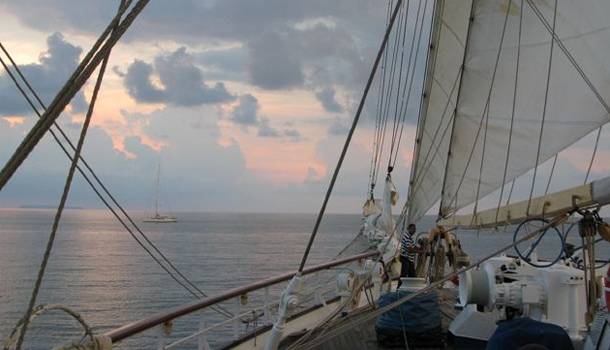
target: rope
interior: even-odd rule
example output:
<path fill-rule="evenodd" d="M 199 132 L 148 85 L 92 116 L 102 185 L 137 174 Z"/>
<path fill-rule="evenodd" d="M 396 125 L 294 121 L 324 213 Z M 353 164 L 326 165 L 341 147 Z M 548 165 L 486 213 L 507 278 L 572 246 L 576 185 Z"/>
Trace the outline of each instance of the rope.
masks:
<path fill-rule="evenodd" d="M 70 79 L 64 86 L 55 98 L 48 109 L 44 113 L 42 118 L 38 120 L 0 172 L 0 190 L 4 187 L 21 164 L 28 156 L 49 129 L 72 98 L 82 87 L 90 76 L 110 50 L 122 36 L 147 4 L 150 0 L 139 0 L 132 8 L 123 21 L 119 23 L 122 13 L 122 11 L 117 14 L 110 26 L 112 27 L 116 24 L 116 28 L 107 40 L 89 61 L 87 59 L 94 50 L 92 49 L 87 56 L 81 63 Z M 96 43 L 95 48 L 98 42 L 102 42 L 108 34 L 103 34 Z"/>
<path fill-rule="evenodd" d="M 97 350 L 102 350 L 102 339 L 95 337 L 91 328 L 80 314 L 63 305 L 57 304 L 44 304 L 38 306 L 32 310 L 32 312 L 28 320 L 29 324 L 39 316 L 49 311 L 62 311 L 76 320 L 82 327 L 84 329 L 85 335 L 83 339 L 88 337 L 90 340 L 91 348 Z M 14 345 L 24 332 L 24 327 L 27 318 L 23 317 L 12 331 L 8 338 L 3 342 L 3 350 L 9 350 Z M 71 347 L 76 347 L 81 346 L 81 348 L 87 348 L 77 344 L 72 344 Z"/>
<path fill-rule="evenodd" d="M 511 147 L 512 147 L 512 139 L 514 126 L 514 122 L 516 110 L 517 93 L 519 73 L 519 69 L 521 49 L 522 30 L 523 18 L 523 0 L 521 0 L 520 8 L 520 12 L 518 34 L 517 54 L 515 70 L 515 82 L 514 86 L 511 116 L 510 126 L 508 139 L 508 143 L 503 173 L 502 187 L 501 187 L 495 219 L 496 225 L 497 223 L 498 217 L 504 192 L 504 188 L 506 184 L 506 180 L 509 160 Z M 514 179 L 513 184 L 514 186 Z"/>
<path fill-rule="evenodd" d="M 374 199 L 374 188 L 377 181 L 377 177 L 376 173 L 378 168 L 377 165 L 377 160 L 379 156 L 379 131 L 381 127 L 381 109 L 385 86 L 385 67 L 387 60 L 387 50 L 384 50 L 384 56 L 380 67 L 381 73 L 379 76 L 380 93 L 378 97 L 375 122 L 375 129 L 373 147 L 374 152 L 371 161 L 371 165 L 369 175 L 369 181 L 370 191 L 369 195 L 371 199 Z M 385 26 L 387 27 L 391 13 L 391 5 L 394 1 L 392 0 L 388 3 Z"/>
<path fill-rule="evenodd" d="M 556 154 L 553 161 L 550 174 L 549 177 L 545 190 L 545 192 L 544 196 L 546 197 L 548 193 L 550 186 L 554 173 L 558 157 L 558 154 Z"/>
<path fill-rule="evenodd" d="M 486 111 L 488 111 L 491 98 L 492 92 L 494 86 L 496 75 L 503 46 L 510 9 L 512 4 L 512 0 L 509 0 L 503 25 L 499 46 L 493 71 L 490 86 L 488 93 L 485 106 L 482 113 L 481 118 L 468 159 L 465 167 L 456 190 L 453 196 L 447 204 L 448 208 L 455 199 L 457 203 L 457 196 L 461 188 L 474 153 L 483 123 Z M 443 206 L 441 202 L 440 210 L 442 211 Z M 438 213 L 441 214 L 448 214 L 446 213 Z"/>
<path fill-rule="evenodd" d="M 81 167 L 77 164 L 77 169 L 89 185 L 94 192 L 113 215 L 132 237 L 153 259 L 166 272 L 181 286 L 196 298 L 208 296 L 184 275 L 158 248 L 144 233 L 136 223 L 111 193 L 81 154 L 79 159 L 105 193 L 142 237 L 161 257 L 170 267 L 176 273 L 192 288 L 200 294 L 197 294 L 176 277 L 135 235 L 119 215 L 102 195 Z M 24 75 L 10 54 L 0 41 L 0 48 L 11 62 L 12 66 L 40 105 L 45 110 L 46 106 Z M 40 119 L 41 114 L 15 77 L 2 58 L 0 56 L 0 62 L 18 89 Z M 56 133 L 51 128 L 49 131 L 56 142 L 68 158 L 72 161 L 72 157 L 60 140 Z M 58 123 L 54 122 L 54 125 L 68 144 L 72 150 L 76 149 L 74 145 Z M 211 308 L 228 317 L 232 317 L 232 313 L 220 306 Z"/>
<path fill-rule="evenodd" d="M 534 190 L 539 163 L 542 143 L 543 134 L 547 111 L 548 98 L 550 87 L 550 83 L 552 66 L 554 47 L 555 40 L 553 40 L 556 28 L 556 21 L 557 15 L 558 1 L 556 0 L 555 1 L 553 20 L 550 49 L 549 60 L 547 71 L 547 76 L 544 101 L 542 118 L 540 130 L 537 150 L 536 157 L 536 161 L 534 169 L 532 183 L 529 196 L 528 203 L 526 211 L 526 215 L 529 215 L 530 208 Z"/>
<path fill-rule="evenodd" d="M 599 142 L 603 126 L 602 128 L 601 126 L 598 130 L 596 138 L 595 145 L 593 150 L 591 159 L 589 163 L 584 181 L 585 185 L 588 181 L 589 176 L 592 168 L 592 166 L 596 157 L 597 152 L 599 144 Z"/>
<path fill-rule="evenodd" d="M 410 54 L 407 67 L 411 69 L 410 80 L 408 75 L 405 84 L 409 83 L 409 87 L 404 89 L 399 111 L 397 115 L 401 116 L 400 125 L 400 129 L 397 133 L 397 138 L 393 161 L 390 156 L 391 165 L 389 162 L 388 168 L 394 167 L 397 160 L 399 147 L 401 142 L 409 104 L 413 86 L 415 72 L 421 46 L 421 39 L 423 35 L 423 30 L 424 18 L 428 4 L 427 0 L 426 1 L 423 12 L 421 17 L 421 21 L 419 21 L 419 16 L 422 0 L 420 0 L 418 6 L 417 19 L 411 42 Z M 415 44 L 415 36 L 417 29 L 418 22 L 420 23 L 419 28 L 419 32 L 417 40 L 417 44 Z M 412 64 L 411 56 L 415 47 L 415 56 Z M 392 144 L 394 144 L 393 140 Z"/>
<path fill-rule="evenodd" d="M 339 172 L 344 160 L 356 127 L 357 125 L 369 91 L 382 55 L 388 40 L 389 36 L 403 0 L 398 0 L 380 47 L 367 82 L 359 105 L 343 147 L 341 154 L 337 163 L 323 202 L 319 212 L 313 229 L 299 267 L 299 272 L 303 271 L 306 262 L 310 251 L 316 236 L 329 199 L 335 184 Z"/>
<path fill-rule="evenodd" d="M 387 123 L 389 116 L 389 112 L 391 105 L 392 96 L 394 89 L 396 63 L 398 55 L 398 44 L 400 40 L 401 34 L 400 30 L 397 30 L 394 36 L 394 43 L 392 53 L 392 57 L 390 65 L 390 72 L 388 76 L 388 87 L 383 105 L 382 114 L 382 133 L 380 134 L 381 140 L 381 144 L 380 155 L 379 153 L 377 168 L 381 165 L 381 160 L 386 138 L 385 137 L 387 130 Z M 398 29 L 402 26 L 404 16 L 401 10 L 398 17 Z M 375 175 L 378 176 L 378 169 Z M 378 180 L 375 177 L 375 182 Z M 399 85 L 400 87 L 400 80 Z"/>
<path fill-rule="evenodd" d="M 110 54 L 110 51 L 108 51 L 102 62 L 93 91 L 91 100 L 89 106 L 78 141 L 73 160 L 72 160 L 58 208 L 54 220 L 51 233 L 48 240 L 41 265 L 39 269 L 36 281 L 25 316 L 25 319 L 17 342 L 16 349 L 20 350 L 25 336 L 30 319 L 41 285 L 42 281 L 50 256 L 61 217 L 71 186 L 77 163 L 81 153 L 92 116 L 94 108 L 96 102 Z M 121 2 L 120 9 L 123 8 L 124 2 Z"/>
<path fill-rule="evenodd" d="M 411 1 L 407 0 L 406 9 L 405 19 L 404 23 L 403 28 L 400 32 L 402 34 L 401 49 L 401 53 L 399 73 L 398 78 L 398 89 L 396 95 L 394 110 L 394 116 L 392 128 L 392 134 L 389 157 L 387 166 L 388 172 L 390 172 L 391 166 L 392 155 L 394 150 L 395 144 L 396 132 L 398 124 L 399 119 L 398 106 L 401 95 L 400 93 L 402 84 L 402 77 L 404 60 L 405 44 L 407 35 L 406 34 L 407 27 L 409 16 L 410 2 Z M 409 55 L 409 60 L 407 66 L 407 81 L 409 76 L 411 62 L 413 50 L 412 43 L 411 48 Z M 416 20 L 415 28 L 417 27 L 417 23 L 419 20 L 419 9 L 421 5 L 421 0 L 420 0 Z M 415 30 L 412 34 L 415 35 Z M 414 37 L 412 41 L 414 41 Z M 404 92 L 403 95 L 404 98 Z"/>

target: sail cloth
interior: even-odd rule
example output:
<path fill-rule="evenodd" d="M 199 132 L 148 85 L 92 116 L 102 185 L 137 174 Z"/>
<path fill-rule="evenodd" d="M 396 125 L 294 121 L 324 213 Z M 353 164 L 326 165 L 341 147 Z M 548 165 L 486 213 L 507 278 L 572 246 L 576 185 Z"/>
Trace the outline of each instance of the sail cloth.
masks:
<path fill-rule="evenodd" d="M 415 222 L 424 215 L 439 200 L 443 183 L 453 117 L 457 99 L 457 93 L 460 81 L 462 60 L 465 48 L 472 1 L 442 1 L 437 1 L 431 41 L 431 47 L 436 48 L 429 53 L 425 90 L 425 99 L 422 105 L 422 113 L 419 119 L 417 142 L 410 187 L 408 222 Z"/>
<path fill-rule="evenodd" d="M 557 0 L 556 34 L 559 39 L 554 45 L 546 109 L 544 113 L 548 67 L 551 48 L 551 29 L 556 1 L 522 0 L 479 0 L 474 2 L 467 47 L 458 95 L 457 109 L 453 122 L 449 148 L 450 154 L 446 169 L 438 168 L 447 152 L 440 155 L 436 168 L 420 169 L 421 157 L 425 154 L 423 140 L 415 163 L 425 184 L 412 195 L 411 216 L 417 218 L 432 206 L 431 200 L 442 191 L 441 216 L 447 216 L 487 195 L 513 179 L 527 172 L 610 120 L 605 99 L 610 99 L 610 62 L 605 56 L 610 49 L 610 29 L 606 17 L 610 10 L 610 0 Z M 440 59 L 444 53 L 452 59 L 458 60 L 461 53 L 448 51 L 444 45 L 453 45 L 441 36 L 433 76 L 451 68 L 455 72 L 456 63 Z M 424 136 L 429 129 L 426 125 L 442 118 L 434 107 L 448 98 L 431 94 L 427 114 L 421 117 L 424 121 Z M 443 11 L 443 22 L 453 23 L 454 14 Z M 440 172 L 446 172 L 444 186 L 437 184 Z M 538 10 L 544 20 L 540 19 L 534 10 Z M 518 73 L 516 64 L 520 47 Z M 445 81 L 450 81 L 452 76 L 444 76 Z M 463 8 L 469 5 L 459 2 Z M 514 99 L 515 83 L 517 87 Z"/>

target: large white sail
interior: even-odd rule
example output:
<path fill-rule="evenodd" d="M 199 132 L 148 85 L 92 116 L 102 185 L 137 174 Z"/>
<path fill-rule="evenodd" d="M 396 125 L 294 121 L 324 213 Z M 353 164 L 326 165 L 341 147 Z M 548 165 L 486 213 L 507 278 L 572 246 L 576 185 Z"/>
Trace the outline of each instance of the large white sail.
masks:
<path fill-rule="evenodd" d="M 413 161 L 409 202 L 409 222 L 413 222 L 421 218 L 440 197 L 446 163 L 449 140 L 461 74 L 461 60 L 455 57 L 463 57 L 465 50 L 471 7 L 471 1 L 438 1 L 435 10 L 435 16 L 431 44 L 435 48 L 430 54 L 425 91 L 426 97 L 422 106 L 422 114 L 419 121 L 418 130 L 418 142 L 416 148 L 416 156 Z"/>
<path fill-rule="evenodd" d="M 470 30 L 459 92 L 459 99 L 450 142 L 450 157 L 447 162 L 446 175 L 441 204 L 441 212 L 444 217 L 474 202 L 497 189 L 505 183 L 535 167 L 610 120 L 606 99 L 610 99 L 610 62 L 605 55 L 610 49 L 610 30 L 607 19 L 610 8 L 610 0 L 558 1 L 555 28 L 556 35 L 547 94 L 547 80 L 555 6 L 555 1 L 521 0 L 477 0 L 473 6 L 473 19 Z M 419 195 L 416 187 L 413 200 L 422 202 L 411 204 L 416 218 L 430 201 L 421 197 L 434 194 Z M 437 183 L 438 171 L 428 170 L 424 182 Z M 430 107 L 424 125 L 442 117 Z M 437 186 L 430 185 L 420 190 L 438 193 Z M 443 70 L 439 54 L 434 74 Z M 440 40 L 438 51 L 442 52 L 449 42 Z M 422 148 L 418 153 L 417 168 L 425 152 Z M 456 64 L 445 61 L 448 69 Z M 430 106 L 437 104 L 431 95 Z M 463 8 L 469 8 L 468 4 L 459 2 Z M 445 76 L 445 81 L 451 81 L 452 76 Z M 519 51 L 519 64 L 517 72 L 517 58 Z M 444 13 L 443 19 L 452 17 Z M 453 52 L 451 58 L 461 54 Z"/>

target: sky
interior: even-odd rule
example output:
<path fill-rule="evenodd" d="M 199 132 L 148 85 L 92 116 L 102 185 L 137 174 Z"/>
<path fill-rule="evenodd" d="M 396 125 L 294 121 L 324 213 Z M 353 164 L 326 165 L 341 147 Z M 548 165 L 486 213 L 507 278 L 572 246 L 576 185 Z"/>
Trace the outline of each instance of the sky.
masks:
<path fill-rule="evenodd" d="M 152 0 L 112 52 L 83 152 L 84 156 L 116 196 L 128 208 L 151 209 L 157 166 L 161 166 L 161 204 L 166 210 L 223 211 L 317 212 L 361 95 L 385 28 L 387 6 L 374 1 L 172 1 Z M 2 40 L 43 100 L 49 103 L 112 17 L 119 1 L 53 1 L 0 2 Z M 0 207 L 17 207 L 25 205 L 56 205 L 70 163 L 47 134 L 0 195 Z M 329 210 L 333 212 L 359 212 L 367 192 L 374 119 L 371 106 L 367 106 L 344 165 Z M 5 72 L 0 69 L 0 164 L 8 159 L 36 118 Z M 77 139 L 94 83 L 90 81 L 57 120 L 73 140 Z M 406 193 L 415 116 L 412 112 L 395 174 L 397 187 Z M 103 206 L 78 176 L 69 200 L 69 205 L 96 208 Z"/>
<path fill-rule="evenodd" d="M 151 210 L 158 165 L 161 169 L 160 191 L 162 209 L 169 211 L 314 212 L 319 209 L 385 29 L 387 4 L 372 0 L 302 1 L 268 0 L 152 0 L 113 51 L 82 154 L 124 206 L 134 209 Z M 49 103 L 115 13 L 119 1 L 24 0 L 0 2 L 0 38 L 44 101 Z M 0 194 L 0 206 L 57 205 L 69 164 L 50 136 L 46 136 Z M 374 85 L 329 206 L 329 212 L 352 213 L 359 212 L 368 190 L 377 91 Z M 8 159 L 36 118 L 4 71 L 0 69 L 0 165 Z M 406 197 L 417 115 L 417 105 L 408 110 L 393 181 L 402 199 Z M 77 139 L 94 83 L 89 82 L 57 120 L 73 140 Z M 558 168 L 568 179 L 585 173 L 592 144 L 591 137 L 562 154 Z M 103 206 L 78 175 L 67 205 L 92 208 Z M 592 178 L 609 172 L 610 148 L 602 144 Z M 421 83 L 423 69 L 418 69 L 415 88 Z M 564 183 L 561 176 L 556 181 L 559 187 Z M 381 196 L 381 187 L 378 183 L 376 196 Z"/>

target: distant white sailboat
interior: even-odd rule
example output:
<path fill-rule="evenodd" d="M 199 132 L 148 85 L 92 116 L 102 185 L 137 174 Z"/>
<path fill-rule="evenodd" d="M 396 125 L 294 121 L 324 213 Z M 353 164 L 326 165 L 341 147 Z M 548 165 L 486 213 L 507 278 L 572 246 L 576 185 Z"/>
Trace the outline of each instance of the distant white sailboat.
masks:
<path fill-rule="evenodd" d="M 157 171 L 156 183 L 155 196 L 155 214 L 151 217 L 143 220 L 143 222 L 150 223 L 173 223 L 177 222 L 177 218 L 175 216 L 167 215 L 161 215 L 159 212 L 159 194 L 160 172 L 160 165 L 159 163 Z"/>

